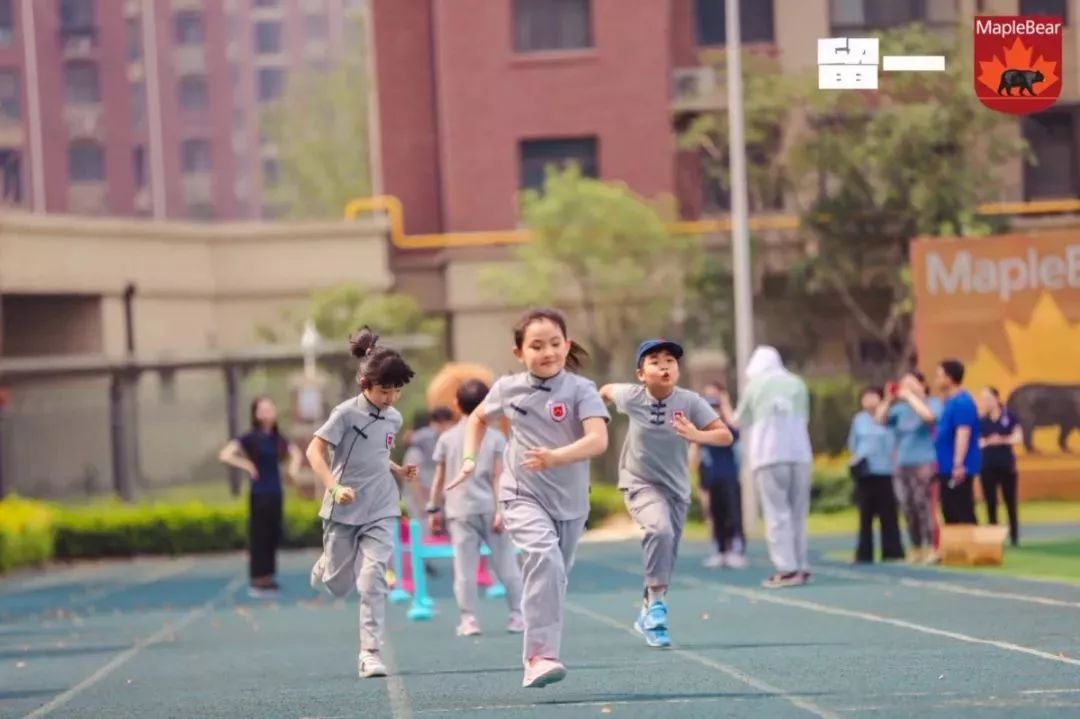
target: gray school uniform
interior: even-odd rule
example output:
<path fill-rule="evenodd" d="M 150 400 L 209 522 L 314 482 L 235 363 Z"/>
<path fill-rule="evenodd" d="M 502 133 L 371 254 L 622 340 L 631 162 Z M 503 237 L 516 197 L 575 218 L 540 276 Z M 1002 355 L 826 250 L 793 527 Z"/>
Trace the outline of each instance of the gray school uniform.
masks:
<path fill-rule="evenodd" d="M 327 422 L 314 433 L 333 447 L 331 472 L 341 485 L 352 488 L 356 494 L 356 501 L 349 505 L 335 504 L 328 490 L 324 496 L 319 516 L 324 520 L 323 551 L 312 571 L 313 580 L 324 583 L 334 596 L 345 596 L 354 585 L 359 596 L 360 640 L 361 651 L 378 651 L 385 622 L 386 568 L 391 555 L 399 508 L 400 494 L 389 468 L 390 452 L 402 423 L 401 413 L 392 408 L 380 411 L 361 395 L 336 406 Z"/>
<path fill-rule="evenodd" d="M 668 586 L 673 571 L 691 495 L 688 460 L 689 443 L 675 432 L 672 422 L 678 416 L 685 416 L 697 429 L 703 429 L 718 419 L 716 411 L 697 393 L 678 387 L 664 400 L 654 399 L 642 385 L 618 384 L 613 387 L 612 397 L 617 410 L 630 418 L 630 424 L 620 457 L 619 482 L 629 513 L 644 532 L 643 545 L 646 586 Z"/>
<path fill-rule="evenodd" d="M 504 416 L 510 420 L 510 438 L 505 451 L 499 498 L 506 527 L 514 543 L 524 553 L 522 606 L 526 627 L 524 638 L 523 661 L 527 664 L 532 657 L 559 658 L 561 648 L 563 609 L 568 575 L 572 567 L 577 543 L 583 533 L 589 508 L 589 461 L 536 472 L 521 468 L 525 450 L 536 448 L 555 448 L 571 444 L 584 436 L 583 421 L 590 418 L 611 419 L 594 383 L 584 377 L 564 371 L 552 378 L 540 379 L 527 372 L 501 378 L 493 386 L 484 404 L 487 420 L 493 422 Z"/>
<path fill-rule="evenodd" d="M 492 483 L 494 465 L 505 448 L 506 440 L 500 432 L 488 428 L 476 454 L 476 469 L 466 482 L 445 494 L 444 515 L 454 551 L 454 571 L 453 590 L 461 615 L 474 615 L 477 602 L 477 571 L 480 559 L 481 542 L 490 548 L 493 571 L 506 588 L 509 608 L 512 613 L 520 612 L 522 589 L 522 574 L 516 559 L 512 543 L 507 533 L 495 533 L 492 528 L 495 512 L 495 498 Z M 459 473 L 463 460 L 465 422 L 464 418 L 459 424 L 443 433 L 435 445 L 433 459 L 436 464 L 443 463 L 447 481 L 451 481 Z"/>

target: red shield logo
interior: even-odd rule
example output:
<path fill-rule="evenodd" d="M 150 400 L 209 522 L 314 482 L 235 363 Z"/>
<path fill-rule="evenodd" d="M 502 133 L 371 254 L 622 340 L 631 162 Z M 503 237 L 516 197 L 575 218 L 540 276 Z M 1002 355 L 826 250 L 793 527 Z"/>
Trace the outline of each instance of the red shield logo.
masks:
<path fill-rule="evenodd" d="M 976 95 L 985 106 L 996 111 L 1018 115 L 1026 115 L 1047 109 L 1055 103 L 1061 92 L 1063 22 L 1061 17 L 1045 16 L 975 16 L 974 27 L 974 83 Z"/>
<path fill-rule="evenodd" d="M 685 418 L 685 412 L 681 410 L 677 410 L 673 412 L 673 420 L 681 420 Z"/>
<path fill-rule="evenodd" d="M 565 402 L 558 401 L 560 402 L 553 402 L 549 403 L 549 414 L 552 419 L 557 422 L 561 422 L 565 420 L 567 416 L 567 408 Z"/>
<path fill-rule="evenodd" d="M 386 448 L 391 449 L 394 445 L 395 433 L 387 433 L 385 438 L 386 444 Z"/>

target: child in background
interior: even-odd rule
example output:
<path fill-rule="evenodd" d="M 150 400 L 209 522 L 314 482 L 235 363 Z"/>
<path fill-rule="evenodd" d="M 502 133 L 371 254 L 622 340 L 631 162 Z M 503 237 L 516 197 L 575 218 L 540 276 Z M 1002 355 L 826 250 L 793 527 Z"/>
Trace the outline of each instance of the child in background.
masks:
<path fill-rule="evenodd" d="M 611 419 L 594 383 L 576 374 L 586 353 L 567 337 L 565 318 L 557 310 L 537 309 L 526 313 L 514 327 L 514 355 L 525 367 L 526 371 L 497 380 L 483 403 L 472 412 L 466 426 L 462 468 L 457 478 L 446 487 L 447 492 L 468 479 L 474 471 L 486 424 L 508 416 L 510 428 L 499 492 L 504 523 L 514 543 L 523 552 L 524 688 L 538 688 L 564 679 L 567 670 L 560 660 L 564 603 L 568 577 L 589 510 L 589 460 L 607 449 L 607 422 Z"/>
<path fill-rule="evenodd" d="M 708 493 L 706 505 L 716 549 L 702 564 L 708 568 L 726 567 L 736 569 L 743 569 L 748 565 L 745 556 L 745 538 L 742 521 L 742 501 L 738 462 L 734 444 L 725 446 L 707 445 L 701 446 L 694 444 L 691 459 L 691 466 L 697 465 L 701 484 Z M 738 430 L 733 427 L 734 413 L 729 396 L 724 386 L 716 381 L 704 385 L 702 395 L 730 429 L 735 443 L 739 438 Z"/>
<path fill-rule="evenodd" d="M 522 577 L 510 539 L 504 532 L 504 521 L 496 500 L 502 467 L 502 455 L 507 443 L 499 430 L 487 429 L 476 453 L 475 470 L 465 483 L 447 494 L 443 489 L 447 476 L 456 477 L 462 468 L 466 419 L 487 398 L 488 386 L 479 380 L 468 380 L 457 390 L 457 405 L 463 416 L 460 422 L 439 436 L 433 456 L 436 468 L 427 511 L 432 532 L 441 532 L 444 526 L 448 529 L 454 552 L 454 592 L 459 612 L 458 636 L 474 636 L 482 633 L 475 612 L 478 594 L 477 571 L 482 543 L 489 547 L 496 575 L 506 588 L 510 614 L 506 630 L 512 633 L 524 632 L 524 622 L 521 612 Z"/>
<path fill-rule="evenodd" d="M 688 444 L 731 445 L 732 435 L 713 408 L 698 394 L 677 386 L 680 375 L 678 361 L 683 355 L 683 348 L 674 342 L 653 338 L 642 343 L 637 350 L 637 384 L 608 384 L 600 390 L 601 397 L 631 419 L 619 464 L 619 486 L 630 515 L 645 533 L 643 541 L 645 577 L 643 605 L 634 626 L 650 647 L 668 647 L 671 643 L 668 627 L 668 610 L 665 602 L 691 497 Z"/>
<path fill-rule="evenodd" d="M 386 569 L 393 549 L 393 534 L 398 524 L 400 496 L 396 480 L 406 482 L 416 477 L 416 466 L 398 466 L 390 460 L 390 452 L 404 419 L 393 406 L 415 373 L 397 351 L 377 345 L 378 335 L 365 326 L 350 339 L 351 353 L 360 360 L 357 379 L 361 394 L 338 405 L 310 443 L 306 454 L 313 469 L 326 489 L 319 515 L 323 520 L 323 551 L 311 571 L 311 584 L 314 589 L 324 588 L 336 597 L 344 597 L 354 585 L 359 596 L 360 650 L 357 669 L 361 678 L 386 676 L 387 670 L 380 658 L 387 590 Z M 326 448 L 332 448 L 332 464 L 326 464 Z"/>

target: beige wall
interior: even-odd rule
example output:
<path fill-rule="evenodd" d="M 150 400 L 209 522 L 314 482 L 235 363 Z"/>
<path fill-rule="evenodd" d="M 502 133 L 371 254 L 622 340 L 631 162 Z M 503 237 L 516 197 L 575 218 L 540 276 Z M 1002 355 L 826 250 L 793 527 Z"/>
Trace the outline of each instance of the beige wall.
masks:
<path fill-rule="evenodd" d="M 347 223 L 218 224 L 207 225 L 6 213 L 0 220 L 0 293 L 8 295 L 87 295 L 101 298 L 97 341 L 88 338 L 74 351 L 120 354 L 124 351 L 123 287 L 130 281 L 137 285 L 134 315 L 137 349 L 142 352 L 182 349 L 212 349 L 245 346 L 255 341 L 257 324 L 281 325 L 284 310 L 302 310 L 311 291 L 341 283 L 354 283 L 383 292 L 394 285 L 382 220 Z M 22 318 L 7 318 L 4 324 L 24 336 L 38 324 Z"/>

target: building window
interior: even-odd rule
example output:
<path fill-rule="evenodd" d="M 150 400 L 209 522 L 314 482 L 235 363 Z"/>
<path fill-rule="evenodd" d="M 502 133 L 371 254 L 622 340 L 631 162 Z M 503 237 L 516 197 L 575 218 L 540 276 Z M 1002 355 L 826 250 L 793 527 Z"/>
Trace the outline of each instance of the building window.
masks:
<path fill-rule="evenodd" d="M 141 189 L 147 186 L 147 163 L 146 150 L 143 145 L 134 146 L 132 155 L 134 184 L 137 189 Z"/>
<path fill-rule="evenodd" d="M 1073 113 L 1067 111 L 1046 111 L 1022 119 L 1023 134 L 1034 155 L 1036 165 L 1024 164 L 1024 195 L 1026 200 L 1066 198 L 1078 196 L 1076 139 Z"/>
<path fill-rule="evenodd" d="M 61 30 L 66 32 L 83 31 L 93 28 L 95 23 L 95 5 L 94 0 L 60 0 L 60 20 Z"/>
<path fill-rule="evenodd" d="M 280 6 L 280 0 L 255 0 L 254 5 L 257 7 L 276 7 Z"/>
<path fill-rule="evenodd" d="M 1025 16 L 1056 16 L 1062 18 L 1063 23 L 1068 23 L 1067 10 L 1068 4 L 1066 0 L 1020 0 L 1020 15 Z"/>
<path fill-rule="evenodd" d="M 185 174 L 192 173 L 204 173 L 212 170 L 212 153 L 211 144 L 208 139 L 186 139 L 181 143 L 182 165 L 182 170 Z"/>
<path fill-rule="evenodd" d="M 513 0 L 514 48 L 518 53 L 551 50 L 563 50 L 587 48 L 592 46 L 590 14 L 590 0 Z"/>
<path fill-rule="evenodd" d="M 21 114 L 20 107 L 20 100 L 19 77 L 17 70 L 10 68 L 0 70 L 0 118 L 4 118 L 18 122 Z"/>
<path fill-rule="evenodd" d="M 19 203 L 23 200 L 22 191 L 20 152 L 15 149 L 0 149 L 0 202 Z"/>
<path fill-rule="evenodd" d="M 175 14 L 175 24 L 176 42 L 180 45 L 202 45 L 205 40 L 201 13 L 197 11 L 182 11 Z"/>
<path fill-rule="evenodd" d="M 304 20 L 306 37 L 311 40 L 325 40 L 328 36 L 328 21 L 326 15 L 306 15 Z"/>
<path fill-rule="evenodd" d="M 144 84 L 140 82 L 131 84 L 129 94 L 131 123 L 133 128 L 140 129 L 144 126 L 146 101 Z"/>
<path fill-rule="evenodd" d="M 104 180 L 105 174 L 104 168 L 105 164 L 104 153 L 101 145 L 96 142 L 88 140 L 76 140 L 71 143 L 68 149 L 69 177 L 72 182 L 90 182 Z"/>
<path fill-rule="evenodd" d="M 186 215 L 188 219 L 200 221 L 210 221 L 214 219 L 215 213 L 213 205 L 208 203 L 196 203 L 186 206 Z"/>
<path fill-rule="evenodd" d="M 65 98 L 68 103 L 96 103 L 100 101 L 100 94 L 98 70 L 96 64 L 86 61 L 75 61 L 64 64 L 64 76 Z"/>
<path fill-rule="evenodd" d="M 274 187 L 278 184 L 280 177 L 280 166 L 277 158 L 264 158 L 262 162 L 263 172 L 263 182 L 266 187 Z"/>
<path fill-rule="evenodd" d="M 14 32 L 12 5 L 11 0 L 0 0 L 0 48 L 12 44 Z"/>
<path fill-rule="evenodd" d="M 545 169 L 549 164 L 561 168 L 571 163 L 576 163 L 580 168 L 583 175 L 594 178 L 598 177 L 597 155 L 597 142 L 595 137 L 581 138 L 524 140 L 520 143 L 521 188 L 542 189 L 545 176 Z"/>
<path fill-rule="evenodd" d="M 142 36 L 140 19 L 137 17 L 126 18 L 127 52 L 127 57 L 130 62 L 139 59 L 142 55 Z"/>
<path fill-rule="evenodd" d="M 899 27 L 918 22 L 926 22 L 930 24 L 950 24 L 956 20 L 956 0 L 830 0 L 830 22 L 833 33 L 849 30 L 877 30 Z"/>
<path fill-rule="evenodd" d="M 740 42 L 773 42 L 775 38 L 774 29 L 773 0 L 739 0 Z M 696 0 L 696 34 L 698 44 L 704 46 L 717 46 L 726 44 L 726 17 L 725 0 Z"/>
<path fill-rule="evenodd" d="M 282 48 L 282 28 L 281 23 L 273 21 L 263 21 L 255 23 L 255 29 L 254 27 L 256 52 L 259 54 L 277 54 L 281 52 Z"/>
<path fill-rule="evenodd" d="M 204 111 L 209 107 L 207 80 L 204 75 L 190 75 L 180 79 L 179 86 L 179 102 L 182 109 L 186 111 Z"/>
<path fill-rule="evenodd" d="M 260 68 L 258 71 L 258 98 L 260 102 L 267 102 L 272 101 L 282 95 L 284 88 L 284 72 L 279 68 Z"/>

